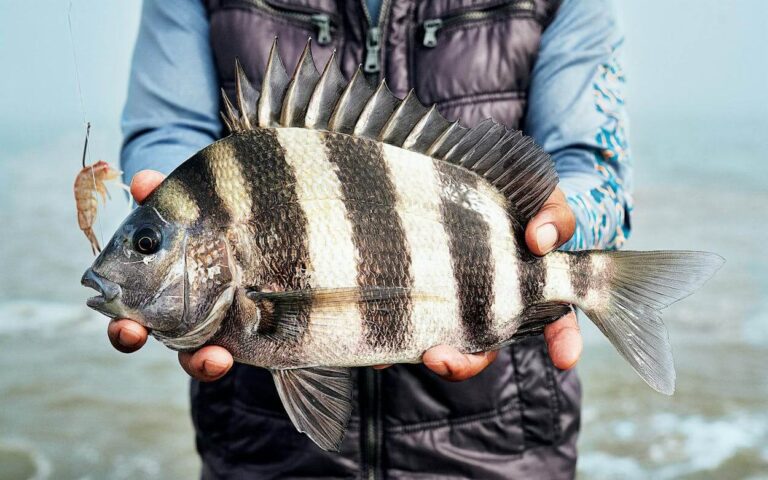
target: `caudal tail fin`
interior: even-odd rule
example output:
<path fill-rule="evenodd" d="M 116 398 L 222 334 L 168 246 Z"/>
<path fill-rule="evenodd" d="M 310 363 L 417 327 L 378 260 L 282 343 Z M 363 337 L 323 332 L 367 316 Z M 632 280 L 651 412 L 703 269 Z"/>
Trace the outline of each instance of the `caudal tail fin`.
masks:
<path fill-rule="evenodd" d="M 668 395 L 674 392 L 676 375 L 667 331 L 662 321 L 660 310 L 692 293 L 704 284 L 724 263 L 724 258 L 712 253 L 689 251 L 619 251 L 594 253 L 593 262 L 604 262 L 601 277 L 602 285 L 591 294 L 576 303 L 597 326 L 640 376 L 655 390 Z"/>

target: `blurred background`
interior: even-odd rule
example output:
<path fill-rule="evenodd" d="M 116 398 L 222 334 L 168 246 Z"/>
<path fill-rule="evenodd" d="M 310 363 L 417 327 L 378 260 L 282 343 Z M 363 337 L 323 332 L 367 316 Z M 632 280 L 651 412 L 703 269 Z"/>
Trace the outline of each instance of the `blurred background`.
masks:
<path fill-rule="evenodd" d="M 627 478 L 768 479 L 768 260 L 763 243 L 768 233 L 768 59 L 768 2 L 761 0 L 650 0 L 622 3 L 626 31 L 632 149 L 636 170 L 636 206 L 629 249 L 701 249 L 721 253 L 729 262 L 694 298 L 669 308 L 665 316 L 674 345 L 678 374 L 678 391 L 671 399 L 652 392 L 587 321 L 582 321 L 587 343 L 580 368 L 585 395 L 579 476 L 590 479 Z M 195 478 L 198 470 L 187 403 L 187 381 L 173 353 L 152 340 L 140 353 L 128 356 L 113 351 L 106 338 L 106 319 L 84 307 L 88 293 L 78 281 L 93 257 L 76 221 L 71 185 L 80 166 L 84 126 L 67 18 L 70 3 L 64 0 L 0 1 L 0 365 L 0 479 L 47 478 Z M 120 145 L 119 116 L 125 96 L 130 58 L 139 20 L 140 2 L 73 1 L 71 9 L 72 31 L 84 107 L 92 125 L 90 162 L 100 159 L 116 164 Z M 102 212 L 94 230 L 103 244 L 129 209 L 124 196 L 113 187 L 113 199 Z"/>

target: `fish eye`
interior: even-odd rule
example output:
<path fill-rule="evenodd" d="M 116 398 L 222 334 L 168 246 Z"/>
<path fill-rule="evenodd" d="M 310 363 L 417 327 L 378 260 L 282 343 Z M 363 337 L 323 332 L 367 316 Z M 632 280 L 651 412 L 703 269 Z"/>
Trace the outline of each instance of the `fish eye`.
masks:
<path fill-rule="evenodd" d="M 133 245 L 135 250 L 143 254 L 147 255 L 155 253 L 159 250 L 162 239 L 162 236 L 159 230 L 151 226 L 143 226 L 134 233 L 133 240 Z"/>

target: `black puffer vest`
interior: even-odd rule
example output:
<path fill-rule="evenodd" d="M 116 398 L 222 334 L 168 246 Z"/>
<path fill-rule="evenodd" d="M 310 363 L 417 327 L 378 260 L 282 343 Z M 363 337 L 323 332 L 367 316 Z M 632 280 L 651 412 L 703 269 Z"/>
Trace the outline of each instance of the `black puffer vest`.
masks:
<path fill-rule="evenodd" d="M 574 475 L 579 417 L 580 388 L 575 373 L 557 371 L 549 360 L 543 340 L 534 336 L 500 352 L 496 361 L 479 375 L 462 383 L 445 382 L 422 366 L 399 365 L 382 371 L 358 369 L 353 416 L 340 454 L 324 452 L 293 427 L 281 405 L 270 374 L 261 369 L 237 364 L 220 382 L 192 384 L 192 411 L 205 478 L 471 478 L 484 479 L 533 478 L 570 478 Z M 317 65 L 324 64 L 334 48 L 348 79 L 361 63 L 370 79 L 386 78 L 391 90 L 401 98 L 413 87 L 423 103 L 436 103 L 444 116 L 471 126 L 490 116 L 512 128 L 522 128 L 527 92 L 542 32 L 557 10 L 554 1 L 452 0 L 385 0 L 378 26 L 371 27 L 364 0 L 208 0 L 212 45 L 221 84 L 231 95 L 234 89 L 233 62 L 238 56 L 250 79 L 258 86 L 273 38 L 278 35 L 280 53 L 290 71 L 310 35 L 315 41 L 313 51 Z"/>

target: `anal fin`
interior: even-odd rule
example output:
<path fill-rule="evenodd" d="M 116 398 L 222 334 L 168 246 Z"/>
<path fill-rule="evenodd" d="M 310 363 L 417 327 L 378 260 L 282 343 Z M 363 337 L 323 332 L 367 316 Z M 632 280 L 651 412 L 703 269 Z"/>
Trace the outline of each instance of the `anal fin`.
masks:
<path fill-rule="evenodd" d="M 526 308 L 522 315 L 523 320 L 517 331 L 514 335 L 514 339 L 542 334 L 547 325 L 556 321 L 573 310 L 571 305 L 560 303 L 541 303 L 532 305 Z"/>
<path fill-rule="evenodd" d="M 325 451 L 338 451 L 345 434 L 352 408 L 351 403 L 352 387 L 351 372 L 350 368 L 320 367 L 299 369 L 271 370 L 280 397 L 288 415 L 298 431 L 304 433 Z"/>
<path fill-rule="evenodd" d="M 542 334 L 545 327 L 572 311 L 573 307 L 570 305 L 557 302 L 547 302 L 528 306 L 521 315 L 522 320 L 520 324 L 511 336 L 488 348 L 490 350 L 494 350 L 505 347 L 521 339 Z"/>

